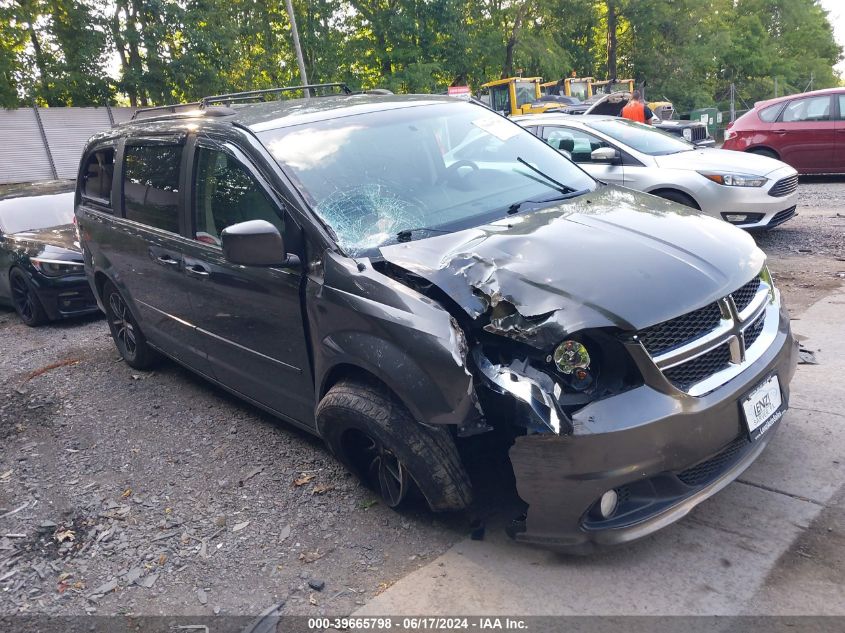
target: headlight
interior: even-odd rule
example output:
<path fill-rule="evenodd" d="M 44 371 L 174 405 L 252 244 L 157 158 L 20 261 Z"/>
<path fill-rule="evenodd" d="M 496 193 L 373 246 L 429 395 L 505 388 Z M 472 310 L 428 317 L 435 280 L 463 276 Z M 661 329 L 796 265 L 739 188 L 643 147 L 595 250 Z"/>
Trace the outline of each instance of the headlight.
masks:
<path fill-rule="evenodd" d="M 764 266 L 760 274 L 761 280 L 769 285 L 770 302 L 774 304 L 776 297 L 775 288 L 774 284 L 773 279 L 767 265 Z"/>
<path fill-rule="evenodd" d="M 555 364 L 560 371 L 565 374 L 570 375 L 578 369 L 588 369 L 590 364 L 590 357 L 585 346 L 579 342 L 574 340 L 565 340 L 554 350 L 553 359 Z"/>
<path fill-rule="evenodd" d="M 683 138 L 689 141 L 693 140 L 692 139 L 692 132 L 691 128 L 684 128 L 682 132 Z"/>
<path fill-rule="evenodd" d="M 769 180 L 765 177 L 745 174 L 727 173 L 721 173 L 705 172 L 699 171 L 699 173 L 706 178 L 720 185 L 742 187 L 761 187 Z"/>
<path fill-rule="evenodd" d="M 84 265 L 80 262 L 74 262 L 37 258 L 32 258 L 30 260 L 35 268 L 45 275 L 51 277 L 57 277 L 82 272 Z"/>

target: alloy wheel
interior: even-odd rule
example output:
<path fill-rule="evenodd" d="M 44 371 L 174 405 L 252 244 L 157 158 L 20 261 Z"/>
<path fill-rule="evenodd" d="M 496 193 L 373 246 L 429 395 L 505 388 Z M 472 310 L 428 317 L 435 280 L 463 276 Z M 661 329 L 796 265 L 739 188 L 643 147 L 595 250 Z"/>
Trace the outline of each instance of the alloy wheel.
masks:
<path fill-rule="evenodd" d="M 135 332 L 126 304 L 117 292 L 113 292 L 109 297 L 110 322 L 115 339 L 118 344 L 127 355 L 132 356 L 136 353 L 137 347 Z"/>
<path fill-rule="evenodd" d="M 372 485 L 378 489 L 385 503 L 390 507 L 397 507 L 405 498 L 410 488 L 411 478 L 407 470 L 398 457 L 381 441 L 362 431 L 357 430 L 349 432 L 353 435 L 347 440 L 347 448 L 355 452 L 353 458 L 358 465 L 361 471 Z"/>
<path fill-rule="evenodd" d="M 12 278 L 12 293 L 15 306 L 24 320 L 28 322 L 34 318 L 35 308 L 33 292 L 23 276 L 15 274 Z"/>

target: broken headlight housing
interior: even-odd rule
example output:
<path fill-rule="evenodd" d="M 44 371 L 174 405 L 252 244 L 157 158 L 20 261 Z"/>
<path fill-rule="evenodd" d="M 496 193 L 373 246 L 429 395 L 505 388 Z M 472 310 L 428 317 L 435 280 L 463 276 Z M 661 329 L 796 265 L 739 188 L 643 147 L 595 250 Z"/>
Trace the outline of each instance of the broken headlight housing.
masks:
<path fill-rule="evenodd" d="M 529 432 L 551 431 L 558 433 L 570 432 L 569 415 L 593 401 L 618 394 L 643 384 L 642 376 L 620 337 L 622 333 L 612 328 L 581 331 L 565 339 L 553 348 L 542 351 L 503 337 L 487 337 L 473 352 L 476 365 L 497 393 L 513 396 L 517 402 L 517 411 L 509 410 L 502 401 L 485 408 L 489 423 L 496 424 L 494 418 L 501 418 L 502 423 L 528 427 Z"/>
<path fill-rule="evenodd" d="M 569 385 L 577 391 L 582 391 L 590 386 L 594 380 L 590 370 L 591 358 L 585 344 L 573 339 L 567 339 L 557 346 L 553 352 L 552 359 L 559 372 L 567 376 Z"/>
<path fill-rule="evenodd" d="M 585 369 L 589 368 L 591 359 L 585 346 L 581 343 L 572 339 L 568 339 L 556 347 L 553 356 L 553 360 L 559 371 L 567 375 L 572 374 L 578 369 Z"/>

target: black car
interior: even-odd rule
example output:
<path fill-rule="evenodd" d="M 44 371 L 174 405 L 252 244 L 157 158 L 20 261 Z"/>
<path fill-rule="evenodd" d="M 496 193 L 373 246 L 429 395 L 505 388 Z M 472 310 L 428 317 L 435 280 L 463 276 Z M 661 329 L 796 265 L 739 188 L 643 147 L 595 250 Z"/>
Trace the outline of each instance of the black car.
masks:
<path fill-rule="evenodd" d="M 0 301 L 12 305 L 24 323 L 31 326 L 41 325 L 49 321 L 98 312 L 98 308 L 85 276 L 81 252 L 73 222 L 74 192 L 11 198 L 0 201 Z"/>
<path fill-rule="evenodd" d="M 87 274 L 121 355 L 132 368 L 149 368 L 162 353 L 259 407 L 323 438 L 332 451 L 395 508 L 419 491 L 434 511 L 468 507 L 474 490 L 462 455 L 503 440 L 528 517 L 510 526 L 514 538 L 574 553 L 640 538 L 677 520 L 732 481 L 763 452 L 786 409 L 797 353 L 787 314 L 765 265 L 765 256 L 747 233 L 720 220 L 642 193 L 597 182 L 548 145 L 513 122 L 473 102 L 429 95 L 339 95 L 249 103 L 273 92 L 213 96 L 187 108 L 168 108 L 100 134 L 90 141 L 82 157 L 76 210 Z M 113 167 L 108 189 L 90 185 Z"/>

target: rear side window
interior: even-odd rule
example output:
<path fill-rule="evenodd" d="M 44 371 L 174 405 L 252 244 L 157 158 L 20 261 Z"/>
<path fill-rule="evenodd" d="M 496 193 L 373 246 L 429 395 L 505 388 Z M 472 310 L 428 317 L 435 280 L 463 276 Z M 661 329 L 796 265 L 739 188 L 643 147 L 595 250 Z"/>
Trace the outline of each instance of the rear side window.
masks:
<path fill-rule="evenodd" d="M 91 153 L 87 158 L 83 172 L 82 195 L 103 205 L 109 206 L 114 168 L 114 148 L 105 148 Z"/>
<path fill-rule="evenodd" d="M 150 226 L 175 233 L 179 233 L 179 179 L 182 150 L 182 145 L 149 145 L 127 146 L 125 150 L 123 191 L 125 214 L 126 218 Z"/>
<path fill-rule="evenodd" d="M 772 105 L 762 109 L 758 112 L 758 116 L 761 121 L 768 123 L 774 122 L 777 118 L 783 106 L 782 102 L 778 104 Z"/>
<path fill-rule="evenodd" d="M 825 121 L 830 120 L 830 110 L 831 100 L 829 95 L 799 99 L 789 102 L 785 108 L 781 118 L 782 122 L 802 122 Z"/>
<path fill-rule="evenodd" d="M 838 102 L 838 113 L 839 111 L 838 118 L 840 120 L 845 120 L 845 94 L 837 94 Z"/>

